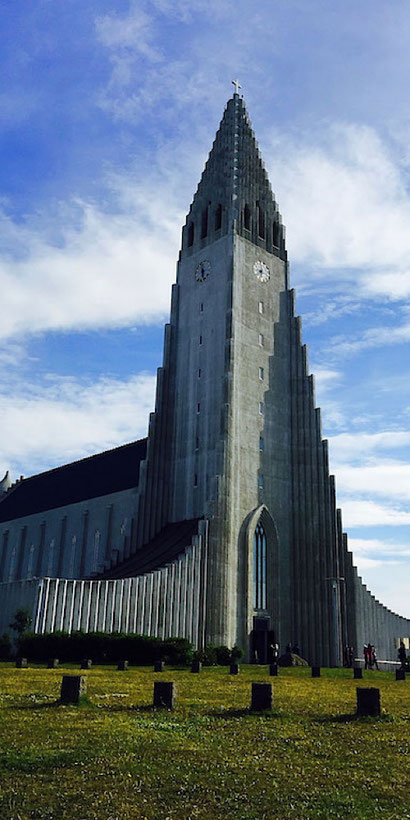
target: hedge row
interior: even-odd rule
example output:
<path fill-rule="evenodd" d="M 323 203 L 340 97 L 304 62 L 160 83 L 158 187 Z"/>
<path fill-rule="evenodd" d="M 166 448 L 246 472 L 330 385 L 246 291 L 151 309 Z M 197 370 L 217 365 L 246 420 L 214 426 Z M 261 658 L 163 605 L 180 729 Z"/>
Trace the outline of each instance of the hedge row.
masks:
<path fill-rule="evenodd" d="M 218 665 L 226 665 L 239 661 L 243 654 L 241 649 L 237 647 L 230 649 L 226 646 L 209 646 L 205 649 L 194 652 L 192 645 L 184 638 L 171 638 L 164 640 L 158 638 L 133 634 L 93 632 L 86 633 L 79 631 L 70 634 L 63 632 L 44 633 L 40 635 L 30 632 L 26 632 L 18 638 L 18 654 L 33 662 L 45 662 L 50 658 L 57 658 L 62 662 L 78 662 L 83 658 L 90 658 L 95 664 L 116 664 L 122 659 L 127 659 L 130 664 L 137 665 L 153 664 L 156 660 L 164 660 L 166 664 L 188 666 L 194 658 L 201 661 L 205 666 Z M 7 635 L 0 639 L 0 658 L 6 660 L 9 656 L 10 643 Z M 4 654 L 2 658 L 1 651 L 3 638 L 4 640 Z"/>
<path fill-rule="evenodd" d="M 164 660 L 167 664 L 178 665 L 189 665 L 193 657 L 193 646 L 184 638 L 171 638 L 164 640 L 157 638 L 133 634 L 92 632 L 86 633 L 80 631 L 69 634 L 62 632 L 47 633 L 39 635 L 29 632 L 24 633 L 18 640 L 18 653 L 31 661 L 46 662 L 48 658 L 57 658 L 62 662 L 78 662 L 83 658 L 88 658 L 98 664 L 114 664 L 123 659 L 127 659 L 130 664 L 138 665 L 151 664 L 158 660 Z"/>

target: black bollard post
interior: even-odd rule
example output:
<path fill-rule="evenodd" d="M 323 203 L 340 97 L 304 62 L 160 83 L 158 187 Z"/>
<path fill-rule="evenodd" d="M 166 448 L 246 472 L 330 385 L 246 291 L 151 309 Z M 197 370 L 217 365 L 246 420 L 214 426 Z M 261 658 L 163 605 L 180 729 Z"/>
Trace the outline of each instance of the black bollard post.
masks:
<path fill-rule="evenodd" d="M 233 675 L 238 675 L 239 673 L 239 667 L 237 663 L 234 663 L 230 664 L 230 674 Z"/>
<path fill-rule="evenodd" d="M 198 660 L 193 660 L 191 666 L 191 672 L 194 673 L 200 673 L 202 668 L 202 663 Z"/>
<path fill-rule="evenodd" d="M 21 657 L 20 657 L 16 659 L 16 665 L 15 663 L 16 668 L 23 669 L 27 669 L 28 667 L 28 663 L 27 658 Z"/>
<path fill-rule="evenodd" d="M 354 667 L 353 672 L 354 673 L 353 676 L 354 679 L 362 679 L 363 677 L 363 671 L 361 667 Z"/>
<path fill-rule="evenodd" d="M 117 671 L 128 671 L 129 664 L 128 660 L 120 660 L 117 667 Z"/>
<path fill-rule="evenodd" d="M 266 683 L 252 683 L 251 708 L 252 711 L 258 711 L 271 710 L 273 703 L 273 689 L 272 684 Z"/>
<path fill-rule="evenodd" d="M 278 664 L 270 664 L 269 669 L 269 675 L 272 676 L 278 676 L 279 669 Z"/>
<path fill-rule="evenodd" d="M 375 716 L 380 715 L 381 711 L 380 704 L 380 689 L 371 687 L 373 688 L 356 688 L 357 698 L 357 714 L 361 716 Z"/>
<path fill-rule="evenodd" d="M 406 673 L 404 669 L 396 669 L 396 681 L 406 680 Z"/>
<path fill-rule="evenodd" d="M 160 660 L 154 662 L 154 672 L 163 672 L 164 670 L 165 665 L 164 661 Z"/>
<path fill-rule="evenodd" d="M 64 704 L 78 704 L 81 697 L 87 692 L 87 680 L 85 676 L 64 675 L 62 679 L 60 699 L 60 702 Z"/>
<path fill-rule="evenodd" d="M 154 707 L 173 709 L 176 701 L 176 687 L 174 682 L 154 681 L 154 688 L 153 703 Z"/>
<path fill-rule="evenodd" d="M 90 659 L 83 659 L 81 662 L 81 669 L 87 670 L 91 669 L 92 665 L 92 660 Z"/>
<path fill-rule="evenodd" d="M 57 658 L 49 658 L 47 664 L 47 668 L 50 669 L 57 669 L 59 666 L 59 659 Z"/>
<path fill-rule="evenodd" d="M 321 676 L 321 668 L 317 666 L 312 666 L 311 669 L 311 677 L 313 678 L 317 678 Z"/>

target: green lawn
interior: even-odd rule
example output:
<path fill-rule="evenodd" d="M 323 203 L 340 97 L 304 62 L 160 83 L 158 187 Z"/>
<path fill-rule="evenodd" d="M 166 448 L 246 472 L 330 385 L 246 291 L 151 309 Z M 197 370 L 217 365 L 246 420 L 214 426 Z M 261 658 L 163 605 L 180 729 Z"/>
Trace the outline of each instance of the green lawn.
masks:
<path fill-rule="evenodd" d="M 88 679 L 88 703 L 79 707 L 57 705 L 62 674 L 67 669 L 47 670 L 38 666 L 23 671 L 4 663 L 0 667 L 0 820 L 24 820 L 28 818 L 122 819 L 211 818 L 258 820 L 265 818 L 410 818 L 410 681 L 396 682 L 392 673 L 365 673 L 363 681 L 353 681 L 351 670 L 323 670 L 321 679 L 310 678 L 310 669 L 281 669 L 279 678 L 269 678 L 266 667 L 242 666 L 240 676 L 230 676 L 226 668 L 205 668 L 200 675 L 171 668 L 159 675 L 146 668 L 132 668 L 124 674 L 111 667 L 97 667 L 85 673 Z M 381 691 L 383 717 L 355 720 L 356 686 L 377 685 Z M 271 714 L 254 715 L 249 712 L 251 681 L 273 682 L 275 708 Z M 174 712 L 151 710 L 153 683 L 157 679 L 176 681 L 179 701 Z"/>

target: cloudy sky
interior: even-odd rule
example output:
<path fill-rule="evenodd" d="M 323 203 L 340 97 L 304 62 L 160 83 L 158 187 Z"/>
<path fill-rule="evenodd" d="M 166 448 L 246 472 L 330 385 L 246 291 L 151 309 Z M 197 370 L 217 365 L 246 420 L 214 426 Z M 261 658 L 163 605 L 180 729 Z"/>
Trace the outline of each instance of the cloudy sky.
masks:
<path fill-rule="evenodd" d="M 2 160 L 0 167 L 0 471 L 28 475 L 145 435 L 154 393 L 156 367 L 161 363 L 163 324 L 167 317 L 182 224 L 236 76 L 239 80 L 286 226 L 292 278 L 317 388 L 343 519 L 359 570 L 378 599 L 410 618 L 410 302 L 410 6 L 400 0 L 343 0 L 234 0 L 31 0 L 17 4 L 7 0 L 0 7 L 0 125 Z"/>

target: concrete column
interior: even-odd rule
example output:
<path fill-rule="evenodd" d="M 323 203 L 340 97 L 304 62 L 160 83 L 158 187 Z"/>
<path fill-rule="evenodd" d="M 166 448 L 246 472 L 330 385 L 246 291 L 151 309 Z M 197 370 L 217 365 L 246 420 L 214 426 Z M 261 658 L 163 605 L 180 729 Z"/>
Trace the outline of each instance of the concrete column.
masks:
<path fill-rule="evenodd" d="M 153 574 L 149 573 L 146 577 L 145 607 L 143 627 L 143 634 L 148 635 L 152 635 L 151 629 L 152 617 L 152 609 L 153 603 L 152 599 L 153 593 Z"/>

